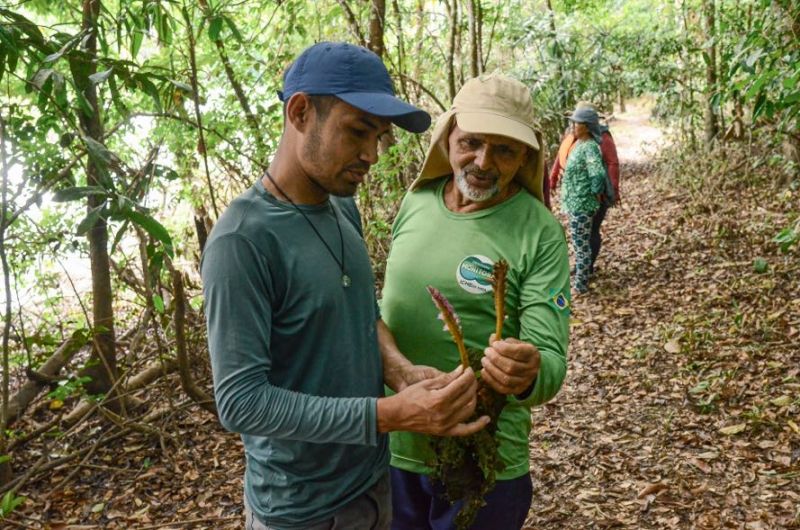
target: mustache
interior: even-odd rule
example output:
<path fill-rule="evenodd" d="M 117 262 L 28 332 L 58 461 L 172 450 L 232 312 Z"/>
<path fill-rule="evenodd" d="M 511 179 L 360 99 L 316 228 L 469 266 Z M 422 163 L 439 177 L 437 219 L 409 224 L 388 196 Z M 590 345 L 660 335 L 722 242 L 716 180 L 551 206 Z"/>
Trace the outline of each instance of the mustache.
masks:
<path fill-rule="evenodd" d="M 362 173 L 367 173 L 370 168 L 370 164 L 364 163 L 355 163 L 357 164 L 347 165 L 344 170 L 357 172 Z"/>
<path fill-rule="evenodd" d="M 499 180 L 499 172 L 492 170 L 483 170 L 475 164 L 470 164 L 462 169 L 462 176 L 472 175 L 481 178 L 490 178 L 495 180 Z"/>

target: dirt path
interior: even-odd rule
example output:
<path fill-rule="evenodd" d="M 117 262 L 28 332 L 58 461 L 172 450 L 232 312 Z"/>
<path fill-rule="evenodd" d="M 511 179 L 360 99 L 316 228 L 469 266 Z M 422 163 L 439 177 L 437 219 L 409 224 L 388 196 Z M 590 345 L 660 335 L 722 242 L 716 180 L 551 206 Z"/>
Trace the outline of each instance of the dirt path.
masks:
<path fill-rule="evenodd" d="M 644 161 L 640 144 L 659 140 L 659 134 L 637 110 L 611 123 L 623 162 L 623 207 L 611 210 L 604 225 L 604 244 L 591 293 L 574 301 L 568 378 L 557 400 L 533 411 L 531 442 L 534 498 L 527 529 L 629 528 L 634 529 L 749 529 L 800 528 L 800 333 L 800 293 L 797 262 L 777 252 L 770 239 L 783 218 L 775 198 L 753 190 L 714 194 L 691 201 L 686 193 L 674 192 Z M 758 275 L 753 266 L 755 258 L 763 258 L 770 269 Z"/>
<path fill-rule="evenodd" d="M 645 162 L 666 142 L 663 131 L 651 123 L 650 117 L 652 102 L 647 99 L 638 99 L 630 102 L 626 105 L 626 112 L 613 114 L 609 121 L 609 127 L 614 137 L 620 162 L 624 164 L 640 164 Z"/>

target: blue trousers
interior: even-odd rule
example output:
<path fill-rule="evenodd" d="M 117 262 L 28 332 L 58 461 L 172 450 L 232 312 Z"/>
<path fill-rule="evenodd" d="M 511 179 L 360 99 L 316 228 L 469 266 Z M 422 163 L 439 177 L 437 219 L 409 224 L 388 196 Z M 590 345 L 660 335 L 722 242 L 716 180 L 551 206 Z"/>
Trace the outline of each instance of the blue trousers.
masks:
<path fill-rule="evenodd" d="M 392 484 L 392 530 L 451 530 L 455 528 L 453 521 L 461 506 L 461 501 L 451 504 L 444 498 L 444 488 L 442 484 L 431 480 L 428 476 L 390 468 Z M 479 510 L 477 517 L 470 530 L 521 530 L 529 511 L 532 499 L 532 485 L 530 474 L 515 479 L 496 482 L 496 487 L 485 497 L 486 505 Z"/>

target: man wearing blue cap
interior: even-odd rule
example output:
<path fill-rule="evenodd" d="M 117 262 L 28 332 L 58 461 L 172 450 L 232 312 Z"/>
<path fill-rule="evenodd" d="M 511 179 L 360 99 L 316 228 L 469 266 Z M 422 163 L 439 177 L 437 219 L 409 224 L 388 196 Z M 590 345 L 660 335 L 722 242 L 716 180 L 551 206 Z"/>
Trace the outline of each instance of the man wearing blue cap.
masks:
<path fill-rule="evenodd" d="M 428 367 L 412 366 L 400 352 L 377 310 L 372 270 L 362 237 L 359 215 L 352 196 L 377 158 L 377 143 L 393 124 L 419 134 L 430 126 L 430 115 L 396 98 L 386 68 L 374 53 L 351 44 L 322 42 L 305 50 L 288 69 L 280 97 L 284 104 L 285 127 L 277 150 L 264 176 L 231 203 L 208 238 L 201 267 L 216 401 L 223 426 L 242 435 L 246 455 L 245 494 L 247 529 L 389 528 L 391 517 L 387 431 L 404 430 L 451 436 L 469 434 L 484 427 L 488 417 L 464 424 L 474 411 L 476 382 L 471 370 L 442 373 Z M 383 382 L 398 393 L 383 398 Z"/>

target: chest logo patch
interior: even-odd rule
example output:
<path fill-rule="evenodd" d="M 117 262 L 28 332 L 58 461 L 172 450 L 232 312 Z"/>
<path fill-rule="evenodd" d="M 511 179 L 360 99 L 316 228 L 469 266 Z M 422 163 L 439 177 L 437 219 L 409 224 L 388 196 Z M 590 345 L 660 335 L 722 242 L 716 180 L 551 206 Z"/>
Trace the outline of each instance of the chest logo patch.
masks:
<path fill-rule="evenodd" d="M 491 279 L 494 262 L 489 258 L 481 255 L 472 255 L 464 258 L 459 264 L 457 268 L 456 275 L 457 282 L 460 287 L 469 293 L 474 294 L 482 294 L 492 292 L 493 288 L 490 279 Z"/>

